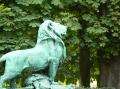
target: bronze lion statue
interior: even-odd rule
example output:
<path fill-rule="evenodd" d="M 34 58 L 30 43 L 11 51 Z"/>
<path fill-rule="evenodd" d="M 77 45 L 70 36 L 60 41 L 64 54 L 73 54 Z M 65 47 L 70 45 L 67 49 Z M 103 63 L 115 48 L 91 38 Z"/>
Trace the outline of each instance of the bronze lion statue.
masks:
<path fill-rule="evenodd" d="M 31 68 L 34 71 L 36 71 L 44 69 L 49 66 L 49 77 L 51 82 L 54 82 L 54 78 L 55 78 L 59 63 L 64 61 L 66 57 L 66 49 L 63 41 L 62 40 L 63 35 L 66 35 L 67 27 L 59 23 L 51 21 L 52 20 L 45 20 L 40 26 L 38 32 L 37 42 L 35 46 L 35 47 L 28 49 L 22 50 L 18 50 L 10 52 L 7 53 L 0 58 L 0 62 L 5 61 L 5 70 L 3 75 L 1 76 L 0 77 L 0 87 L 2 87 L 2 84 L 3 82 L 13 78 L 20 74 L 21 74 L 22 71 L 27 68 Z"/>

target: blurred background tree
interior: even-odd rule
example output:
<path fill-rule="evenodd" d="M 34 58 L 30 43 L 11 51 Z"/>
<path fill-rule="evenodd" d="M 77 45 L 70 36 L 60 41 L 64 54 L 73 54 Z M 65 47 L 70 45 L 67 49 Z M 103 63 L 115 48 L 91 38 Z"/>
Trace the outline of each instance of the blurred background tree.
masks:
<path fill-rule="evenodd" d="M 72 83 L 76 82 L 76 80 L 80 79 L 81 83 L 82 86 L 89 87 L 90 85 L 90 80 L 92 79 L 96 79 L 99 87 L 114 87 L 118 89 L 119 89 L 120 85 L 120 49 L 120 13 L 120 1 L 118 0 L 50 0 L 52 1 L 46 0 L 0 0 L 0 55 L 2 55 L 7 52 L 19 49 L 24 49 L 34 47 L 34 46 L 36 42 L 37 31 L 39 26 L 45 19 L 49 19 L 62 23 L 68 27 L 68 35 L 65 40 L 64 39 L 67 49 L 67 59 L 63 65 L 59 68 L 57 76 L 57 80 L 62 80 L 67 79 L 67 83 L 73 82 Z M 4 68 L 3 65 L 0 65 L 1 68 L 0 72 L 3 72 Z"/>

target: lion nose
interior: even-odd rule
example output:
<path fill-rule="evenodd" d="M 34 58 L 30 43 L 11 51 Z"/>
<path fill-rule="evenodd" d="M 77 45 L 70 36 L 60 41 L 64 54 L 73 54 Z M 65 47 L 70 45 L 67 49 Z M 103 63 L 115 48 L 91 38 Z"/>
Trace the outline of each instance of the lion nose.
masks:
<path fill-rule="evenodd" d="M 63 36 L 67 35 L 66 34 L 66 32 L 62 33 Z"/>
<path fill-rule="evenodd" d="M 65 33 L 63 33 L 61 34 L 63 39 L 65 39 L 67 35 L 66 31 Z"/>

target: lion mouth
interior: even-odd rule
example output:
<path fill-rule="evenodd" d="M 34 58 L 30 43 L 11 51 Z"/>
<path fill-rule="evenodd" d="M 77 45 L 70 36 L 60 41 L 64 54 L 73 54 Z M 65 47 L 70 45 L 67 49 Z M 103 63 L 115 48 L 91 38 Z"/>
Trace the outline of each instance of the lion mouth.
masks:
<path fill-rule="evenodd" d="M 66 36 L 66 31 L 65 33 L 61 33 L 61 34 L 56 33 L 56 35 L 62 39 L 64 39 Z"/>

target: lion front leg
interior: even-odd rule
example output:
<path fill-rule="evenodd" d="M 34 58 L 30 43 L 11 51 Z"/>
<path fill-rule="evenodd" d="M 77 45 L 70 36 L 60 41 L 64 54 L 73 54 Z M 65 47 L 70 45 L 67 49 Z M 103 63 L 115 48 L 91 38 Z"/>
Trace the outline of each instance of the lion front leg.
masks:
<path fill-rule="evenodd" d="M 53 60 L 51 60 L 49 66 L 49 74 L 50 80 L 53 84 L 56 74 L 59 64 L 59 60 L 55 59 Z"/>

